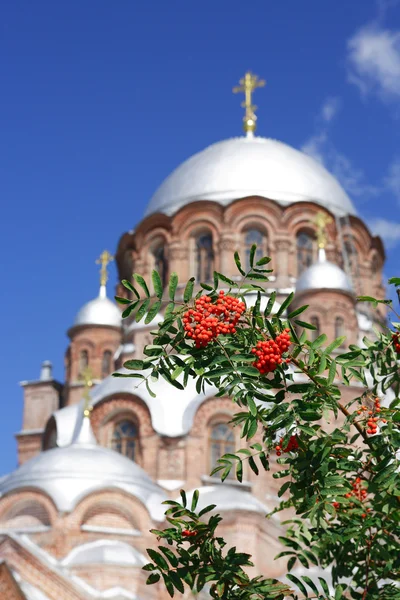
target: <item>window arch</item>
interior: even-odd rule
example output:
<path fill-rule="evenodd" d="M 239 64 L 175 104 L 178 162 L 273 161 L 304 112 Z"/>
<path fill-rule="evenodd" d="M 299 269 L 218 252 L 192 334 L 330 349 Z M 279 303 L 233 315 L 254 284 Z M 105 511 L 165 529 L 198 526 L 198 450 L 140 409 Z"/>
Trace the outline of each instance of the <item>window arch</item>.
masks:
<path fill-rule="evenodd" d="M 210 281 L 212 277 L 214 268 L 214 261 L 213 240 L 211 232 L 204 232 L 197 236 L 195 240 L 195 274 L 198 281 Z"/>
<path fill-rule="evenodd" d="M 79 373 L 78 375 L 81 379 L 85 370 L 88 367 L 89 363 L 89 356 L 88 351 L 85 349 L 80 351 L 79 358 L 79 363 L 78 367 L 79 369 Z"/>
<path fill-rule="evenodd" d="M 138 433 L 137 428 L 134 422 L 128 419 L 124 419 L 115 424 L 111 440 L 111 448 L 130 459 L 134 461 L 137 457 L 138 443 Z"/>
<path fill-rule="evenodd" d="M 371 265 L 371 273 L 373 278 L 376 279 L 378 276 L 380 272 L 380 261 L 377 254 L 374 254 L 372 258 Z"/>
<path fill-rule="evenodd" d="M 358 277 L 359 273 L 359 263 L 358 254 L 356 249 L 354 245 L 350 240 L 345 240 L 345 250 L 347 258 L 348 266 L 352 277 Z"/>
<path fill-rule="evenodd" d="M 297 258 L 297 276 L 300 276 L 303 271 L 307 268 L 312 265 L 314 258 L 314 248 L 313 237 L 308 233 L 304 231 L 300 231 L 296 236 Z"/>
<path fill-rule="evenodd" d="M 255 243 L 257 246 L 256 252 L 254 260 L 255 263 L 268 253 L 267 237 L 263 232 L 256 228 L 252 228 L 244 231 L 244 244 L 245 262 L 245 266 L 246 270 L 250 269 L 250 254 L 251 248 Z"/>
<path fill-rule="evenodd" d="M 335 318 L 335 338 L 337 338 L 345 335 L 345 323 L 343 318 L 339 316 Z M 342 346 L 344 345 L 344 341 L 341 345 Z"/>
<path fill-rule="evenodd" d="M 102 361 L 102 378 L 103 378 L 107 377 L 110 373 L 112 369 L 112 352 L 108 350 L 107 350 L 103 352 Z"/>
<path fill-rule="evenodd" d="M 210 430 L 209 447 L 209 462 L 210 472 L 218 465 L 218 460 L 223 454 L 235 452 L 235 442 L 233 429 L 228 423 L 222 422 L 218 422 L 211 426 Z M 234 478 L 234 471 L 230 471 L 229 478 Z"/>
<path fill-rule="evenodd" d="M 166 256 L 165 247 L 163 242 L 159 242 L 153 247 L 152 251 L 154 268 L 160 276 L 163 286 L 166 285 L 168 265 Z"/>
<path fill-rule="evenodd" d="M 320 333 L 320 323 L 318 317 L 314 316 L 310 318 L 310 324 L 314 326 L 316 328 L 312 330 L 311 331 L 311 341 L 314 341 L 319 337 Z"/>

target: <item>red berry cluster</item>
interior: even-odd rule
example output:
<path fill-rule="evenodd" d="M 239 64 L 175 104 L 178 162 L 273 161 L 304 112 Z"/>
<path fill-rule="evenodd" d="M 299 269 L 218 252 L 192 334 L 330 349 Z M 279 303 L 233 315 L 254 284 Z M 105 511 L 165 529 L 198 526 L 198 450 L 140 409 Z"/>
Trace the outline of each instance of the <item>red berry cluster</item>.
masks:
<path fill-rule="evenodd" d="M 373 415 L 380 413 L 381 411 L 380 399 L 377 397 L 374 401 L 374 406 L 373 410 L 368 410 L 367 406 L 363 405 L 361 407 L 357 412 L 360 416 L 363 412 L 368 414 L 367 427 L 367 434 L 372 435 L 377 434 L 377 424 L 380 419 L 383 423 L 387 423 L 386 419 L 381 419 Z"/>
<path fill-rule="evenodd" d="M 197 348 L 204 347 L 212 340 L 221 334 L 232 334 L 236 333 L 235 327 L 246 308 L 245 303 L 234 297 L 227 295 L 221 290 L 218 298 L 214 303 L 210 297 L 205 295 L 196 300 L 194 309 L 190 309 L 184 314 L 183 319 L 184 328 L 188 337 L 194 340 Z"/>
<path fill-rule="evenodd" d="M 345 498 L 357 498 L 361 502 L 365 502 L 367 495 L 367 490 L 363 486 L 362 478 L 358 477 L 352 482 L 352 491 L 345 494 Z M 333 502 L 333 507 L 336 509 L 340 509 L 342 505 L 338 502 Z M 367 508 L 365 513 L 361 514 L 362 518 L 366 518 L 367 513 L 371 511 L 371 508 Z M 352 507 L 354 503 L 350 503 L 350 507 Z"/>
<path fill-rule="evenodd" d="M 185 537 L 192 537 L 196 535 L 196 531 L 193 531 L 185 529 L 185 530 L 182 531 L 182 535 Z"/>
<path fill-rule="evenodd" d="M 396 333 L 392 335 L 392 339 L 394 346 L 395 350 L 399 355 L 400 353 L 400 333 Z"/>
<path fill-rule="evenodd" d="M 297 451 L 299 447 L 297 435 L 292 435 L 294 436 L 291 436 L 287 445 L 285 448 L 282 447 L 283 443 L 283 438 L 281 438 L 279 444 L 275 447 L 276 453 L 277 456 L 281 456 L 282 452 L 286 452 Z"/>
<path fill-rule="evenodd" d="M 260 372 L 262 374 L 268 373 L 274 371 L 277 366 L 283 362 L 282 355 L 284 353 L 288 350 L 291 342 L 289 333 L 290 329 L 286 328 L 283 332 L 279 334 L 276 338 L 258 342 L 256 347 L 251 351 L 257 358 L 253 364 Z M 290 359 L 286 359 L 286 362 L 290 362 Z"/>

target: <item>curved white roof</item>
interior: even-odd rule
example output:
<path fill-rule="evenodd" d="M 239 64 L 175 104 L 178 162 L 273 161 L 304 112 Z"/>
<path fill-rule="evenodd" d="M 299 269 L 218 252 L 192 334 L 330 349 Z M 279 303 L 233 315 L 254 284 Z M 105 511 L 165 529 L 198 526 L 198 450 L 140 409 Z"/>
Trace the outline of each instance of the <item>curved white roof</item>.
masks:
<path fill-rule="evenodd" d="M 82 498 L 94 491 L 109 488 L 119 488 L 136 497 L 146 506 L 153 519 L 163 520 L 163 512 L 161 503 L 165 498 L 163 491 L 146 473 L 139 465 L 115 451 L 97 445 L 88 419 L 84 418 L 78 434 L 70 446 L 45 451 L 26 462 L 0 482 L 0 495 L 19 489 L 40 489 L 50 497 L 61 512 L 71 512 Z"/>
<path fill-rule="evenodd" d="M 200 510 L 211 504 L 216 504 L 215 512 L 220 512 L 238 510 L 256 512 L 265 516 L 271 509 L 256 498 L 245 486 L 241 487 L 240 484 L 235 483 L 231 484 L 226 481 L 224 483 L 218 482 L 214 485 L 208 485 L 199 488 L 199 498 L 196 510 Z M 189 505 L 193 495 L 193 490 L 187 494 Z"/>
<path fill-rule="evenodd" d="M 147 208 L 145 216 L 159 212 L 171 215 L 186 204 L 200 200 L 213 200 L 225 206 L 235 200 L 250 196 L 259 196 L 274 200 L 283 205 L 307 201 L 315 202 L 337 215 L 356 214 L 355 208 L 346 193 L 335 178 L 319 163 L 309 156 L 279 141 L 258 137 L 251 138 L 241 137 L 219 142 L 194 155 L 177 167 L 164 181 L 153 196 Z"/>
<path fill-rule="evenodd" d="M 353 287 L 350 279 L 343 269 L 336 264 L 326 260 L 325 254 L 325 250 L 320 249 L 318 261 L 303 271 L 296 283 L 296 294 L 311 290 L 319 290 L 326 289 L 343 291 L 354 295 Z"/>
<path fill-rule="evenodd" d="M 127 543 L 115 540 L 110 540 L 100 539 L 95 541 L 82 544 L 73 548 L 69 554 L 61 561 L 61 565 L 66 567 L 94 564 L 110 564 L 142 567 L 147 561 L 145 557 L 136 549 Z"/>
<path fill-rule="evenodd" d="M 101 286 L 99 296 L 96 298 L 88 302 L 80 309 L 75 318 L 73 326 L 86 325 L 99 325 L 117 327 L 121 327 L 121 314 L 116 304 L 109 299 L 106 295 L 105 286 Z"/>

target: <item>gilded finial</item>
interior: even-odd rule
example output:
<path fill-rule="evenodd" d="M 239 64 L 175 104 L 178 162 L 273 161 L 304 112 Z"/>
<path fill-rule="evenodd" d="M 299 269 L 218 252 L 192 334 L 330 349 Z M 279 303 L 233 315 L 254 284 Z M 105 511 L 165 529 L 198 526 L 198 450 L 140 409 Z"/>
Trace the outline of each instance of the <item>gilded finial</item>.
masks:
<path fill-rule="evenodd" d="M 256 122 L 257 118 L 255 114 L 256 106 L 252 104 L 252 94 L 256 88 L 263 87 L 267 84 L 265 81 L 259 79 L 257 75 L 253 75 L 249 70 L 241 80 L 240 78 L 240 85 L 233 88 L 233 93 L 244 92 L 245 99 L 241 106 L 245 108 L 245 115 L 243 119 L 244 123 L 244 129 L 248 137 L 251 137 L 256 128 Z"/>
<path fill-rule="evenodd" d="M 318 247 L 323 250 L 326 246 L 328 238 L 327 236 L 326 227 L 329 224 L 333 221 L 332 217 L 321 211 L 317 213 L 313 222 L 317 228 L 317 237 Z"/>
<path fill-rule="evenodd" d="M 101 286 L 105 286 L 107 282 L 108 278 L 108 272 L 107 268 L 108 264 L 114 260 L 114 257 L 107 251 L 109 250 L 104 250 L 96 261 L 96 264 L 100 264 L 101 265 L 100 272 L 100 282 Z"/>
<path fill-rule="evenodd" d="M 89 418 L 93 407 L 90 404 L 91 399 L 90 398 L 90 391 L 94 384 L 93 381 L 93 375 L 92 371 L 90 367 L 86 367 L 82 372 L 81 376 L 85 384 L 83 396 L 84 402 L 84 408 L 83 413 L 84 417 Z"/>

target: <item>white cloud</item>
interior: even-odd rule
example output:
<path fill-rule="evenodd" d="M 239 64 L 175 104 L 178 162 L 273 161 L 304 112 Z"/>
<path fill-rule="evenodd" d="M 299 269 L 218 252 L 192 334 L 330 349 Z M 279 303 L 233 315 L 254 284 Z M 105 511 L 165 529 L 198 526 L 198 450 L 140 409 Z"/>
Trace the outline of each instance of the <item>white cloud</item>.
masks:
<path fill-rule="evenodd" d="M 374 91 L 384 99 L 400 98 L 400 31 L 384 28 L 377 24 L 372 24 L 361 29 L 347 42 L 349 71 L 348 76 L 350 82 L 356 84 L 364 95 L 370 92 Z"/>
<path fill-rule="evenodd" d="M 337 97 L 328 97 L 324 103 L 321 110 L 321 116 L 323 120 L 328 123 L 335 117 L 339 109 L 340 105 L 340 99 Z"/>
<path fill-rule="evenodd" d="M 389 166 L 387 175 L 384 179 L 384 183 L 387 190 L 388 190 L 395 196 L 398 201 L 400 201 L 400 157 L 396 157 Z"/>
<path fill-rule="evenodd" d="M 380 218 L 369 220 L 368 224 L 371 230 L 375 235 L 379 235 L 384 242 L 386 249 L 390 249 L 396 247 L 400 242 L 400 223 L 396 223 Z"/>

